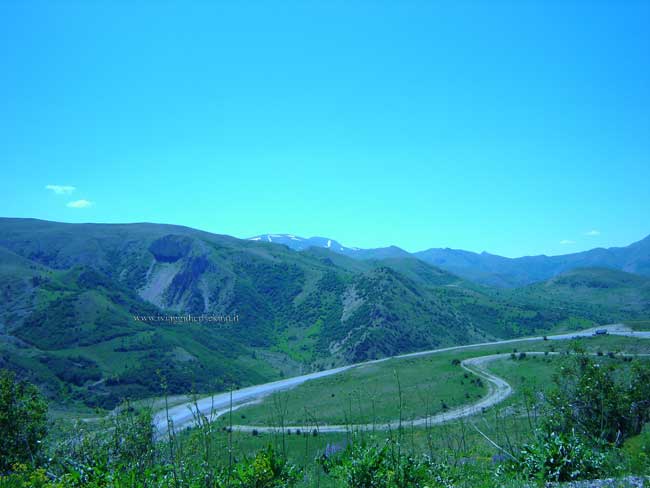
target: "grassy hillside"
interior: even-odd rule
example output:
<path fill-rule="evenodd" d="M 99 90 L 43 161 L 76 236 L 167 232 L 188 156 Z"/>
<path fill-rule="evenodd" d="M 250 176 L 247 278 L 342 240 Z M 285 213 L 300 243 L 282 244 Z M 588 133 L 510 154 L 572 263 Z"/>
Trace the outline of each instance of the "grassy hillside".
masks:
<path fill-rule="evenodd" d="M 359 260 L 316 247 L 298 253 L 282 245 L 229 238 L 178 226 L 151 224 L 108 225 L 96 224 L 64 224 L 27 219 L 0 219 L 0 366 L 8 367 L 40 384 L 58 404 L 112 407 L 124 397 L 138 398 L 160 394 L 165 387 L 168 393 L 209 392 L 348 363 L 441 346 L 540 333 L 569 324 L 588 325 L 613 319 L 637 319 L 647 312 L 647 287 L 640 281 L 625 281 L 603 288 L 561 282 L 508 293 L 472 284 L 412 257 Z M 210 317 L 190 322 L 169 322 L 159 317 L 185 315 Z"/>
<path fill-rule="evenodd" d="M 235 420 L 237 424 L 268 425 L 280 425 L 280 416 L 286 425 L 336 424 L 340 425 L 359 424 L 383 424 L 399 417 L 401 399 L 402 415 L 405 421 L 439 413 L 458 405 L 475 401 L 488 391 L 484 382 L 464 370 L 453 361 L 455 355 L 445 354 L 419 358 L 397 359 L 366 365 L 332 376 L 308 382 L 290 391 L 273 395 L 259 404 L 239 409 Z M 219 421 L 224 424 L 230 420 L 223 416 Z"/>
<path fill-rule="evenodd" d="M 586 317 L 600 318 L 612 322 L 628 319 L 632 320 L 646 318 L 650 315 L 650 278 L 610 269 L 600 268 L 586 268 L 569 271 L 545 282 L 506 292 L 505 295 L 514 303 L 539 303 L 545 308 L 560 311 L 571 311 Z"/>

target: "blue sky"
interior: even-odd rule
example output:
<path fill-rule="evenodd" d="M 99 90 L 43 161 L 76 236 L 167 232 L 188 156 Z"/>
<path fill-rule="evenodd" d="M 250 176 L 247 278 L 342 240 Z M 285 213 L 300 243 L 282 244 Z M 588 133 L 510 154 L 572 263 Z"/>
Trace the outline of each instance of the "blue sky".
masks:
<path fill-rule="evenodd" d="M 349 246 L 374 247 L 395 244 L 412 251 L 433 247 L 450 247 L 512 255 L 567 253 L 599 246 L 626 245 L 650 233 L 650 2 L 382 2 L 33 2 L 0 1 L 0 165 L 2 169 L 0 215 L 74 222 L 171 222 L 242 237 L 269 232 L 329 236 Z"/>

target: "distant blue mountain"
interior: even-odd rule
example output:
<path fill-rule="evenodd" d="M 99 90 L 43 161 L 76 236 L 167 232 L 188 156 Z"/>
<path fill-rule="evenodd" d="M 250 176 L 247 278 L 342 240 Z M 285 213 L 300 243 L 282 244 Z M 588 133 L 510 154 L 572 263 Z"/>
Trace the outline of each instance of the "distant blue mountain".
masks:
<path fill-rule="evenodd" d="M 650 276 L 650 235 L 642 240 L 625 247 L 598 248 L 583 252 L 554 256 L 541 255 L 516 258 L 508 258 L 487 253 L 476 253 L 460 250 L 436 248 L 414 253 L 419 259 L 470 280 L 494 286 L 511 287 L 521 286 L 546 280 L 565 272 L 579 268 L 599 267 L 619 270 L 641 275 Z"/>
<path fill-rule="evenodd" d="M 323 248 L 358 259 L 382 259 L 406 257 L 412 257 L 410 253 L 398 247 L 394 246 L 372 249 L 362 249 L 355 247 L 348 247 L 344 246 L 336 240 L 324 237 L 314 237 L 306 238 L 290 234 L 263 234 L 247 239 L 253 241 L 274 243 L 285 245 L 294 250 L 301 251 L 314 247 L 319 248 Z"/>
<path fill-rule="evenodd" d="M 539 255 L 516 258 L 508 258 L 485 252 L 481 253 L 445 248 L 433 248 L 411 254 L 396 246 L 373 249 L 362 249 L 344 246 L 334 239 L 319 237 L 304 238 L 289 234 L 265 234 L 249 239 L 251 240 L 283 244 L 294 250 L 302 251 L 311 247 L 324 248 L 357 259 L 384 259 L 413 257 L 469 280 L 486 285 L 502 287 L 516 287 L 546 280 L 573 269 L 588 267 L 600 267 L 619 270 L 641 275 L 650 276 L 650 236 L 629 246 L 616 248 L 598 248 L 583 252 L 556 256 Z"/>

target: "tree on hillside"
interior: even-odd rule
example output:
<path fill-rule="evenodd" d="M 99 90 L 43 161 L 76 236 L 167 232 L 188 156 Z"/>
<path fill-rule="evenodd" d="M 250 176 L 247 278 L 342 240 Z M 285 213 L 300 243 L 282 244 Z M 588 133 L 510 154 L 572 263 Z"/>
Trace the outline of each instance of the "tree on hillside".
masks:
<path fill-rule="evenodd" d="M 23 381 L 17 381 L 14 373 L 0 368 L 0 473 L 8 472 L 15 463 L 31 463 L 35 461 L 40 447 L 40 442 L 46 434 L 47 404 L 34 384 Z"/>

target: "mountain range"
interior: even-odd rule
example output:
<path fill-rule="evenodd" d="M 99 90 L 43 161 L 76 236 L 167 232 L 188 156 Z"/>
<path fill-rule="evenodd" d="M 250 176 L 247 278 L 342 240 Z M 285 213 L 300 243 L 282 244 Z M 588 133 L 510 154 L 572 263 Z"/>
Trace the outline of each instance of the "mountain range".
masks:
<path fill-rule="evenodd" d="M 294 250 L 302 250 L 312 247 L 322 247 L 358 259 L 380 259 L 412 256 L 471 281 L 487 285 L 506 288 L 522 286 L 549 279 L 571 269 L 587 267 L 602 267 L 650 276 L 650 235 L 643 239 L 626 247 L 598 248 L 583 252 L 554 256 L 539 255 L 516 258 L 509 258 L 485 252 L 481 253 L 445 248 L 433 248 L 411 254 L 396 246 L 373 249 L 362 249 L 344 246 L 332 239 L 321 237 L 304 238 L 286 234 L 264 234 L 250 239 L 283 244 Z"/>
<path fill-rule="evenodd" d="M 111 408 L 124 398 L 140 398 L 159 394 L 218 391 L 347 363 L 436 347 L 541 333 L 555 329 L 569 329 L 618 320 L 650 317 L 650 277 L 601 267 L 574 269 L 533 285 L 513 288 L 497 288 L 468 280 L 397 248 L 366 250 L 347 248 L 330 239 L 266 236 L 246 240 L 167 224 L 69 224 L 30 219 L 1 218 L 0 225 L 0 364 L 41 385 L 56 404 Z M 631 263 L 636 252 L 634 271 L 642 271 L 648 243 L 630 246 L 617 263 Z M 608 250 L 604 254 L 618 256 L 622 251 Z"/>

